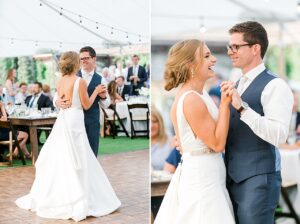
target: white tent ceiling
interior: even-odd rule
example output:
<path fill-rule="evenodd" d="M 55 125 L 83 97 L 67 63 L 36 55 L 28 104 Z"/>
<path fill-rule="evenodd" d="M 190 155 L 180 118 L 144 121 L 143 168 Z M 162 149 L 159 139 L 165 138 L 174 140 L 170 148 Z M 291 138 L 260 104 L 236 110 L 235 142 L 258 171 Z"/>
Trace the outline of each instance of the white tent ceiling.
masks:
<path fill-rule="evenodd" d="M 250 1 L 238 0 L 211 0 L 207 1 L 201 0 L 188 0 L 184 1 L 178 0 L 167 0 L 163 1 L 157 0 L 152 0 L 151 14 L 151 29 L 153 42 L 173 41 L 181 39 L 196 37 L 209 41 L 221 41 L 223 42 L 228 40 L 228 29 L 238 22 L 249 20 L 255 20 L 261 22 L 266 28 L 269 34 L 270 43 L 280 43 L 278 42 L 291 43 L 300 42 L 300 28 L 299 5 L 297 8 L 297 0 L 254 0 Z M 206 32 L 202 33 L 199 30 L 202 25 L 206 28 Z"/>
<path fill-rule="evenodd" d="M 127 45 L 130 41 L 132 48 L 145 50 L 145 45 L 149 44 L 150 37 L 149 24 L 149 0 L 132 0 L 128 1 L 118 0 L 88 0 L 84 1 L 78 0 L 66 0 L 62 1 L 58 0 L 0 0 L 0 57 L 18 56 L 27 55 L 34 55 L 42 49 L 52 49 L 56 51 L 76 50 L 77 52 L 83 45 L 90 45 L 98 49 L 108 48 L 112 48 L 116 45 Z"/>

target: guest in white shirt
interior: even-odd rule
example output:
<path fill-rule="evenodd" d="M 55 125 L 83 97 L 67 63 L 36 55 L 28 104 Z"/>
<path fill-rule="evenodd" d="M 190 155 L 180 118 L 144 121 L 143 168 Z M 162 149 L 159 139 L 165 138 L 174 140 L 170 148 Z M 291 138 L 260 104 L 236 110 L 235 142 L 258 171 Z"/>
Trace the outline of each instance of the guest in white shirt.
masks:
<path fill-rule="evenodd" d="M 23 82 L 22 81 L 19 85 L 19 92 L 16 94 L 15 99 L 15 104 L 25 104 L 25 100 L 28 95 L 27 92 L 27 83 Z"/>

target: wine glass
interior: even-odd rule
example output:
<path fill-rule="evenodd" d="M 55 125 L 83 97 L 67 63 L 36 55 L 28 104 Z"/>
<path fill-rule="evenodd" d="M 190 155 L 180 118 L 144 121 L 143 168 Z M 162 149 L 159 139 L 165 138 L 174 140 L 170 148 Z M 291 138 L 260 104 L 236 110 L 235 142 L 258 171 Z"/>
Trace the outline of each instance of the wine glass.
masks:
<path fill-rule="evenodd" d="M 127 94 L 123 95 L 125 96 L 125 100 L 128 101 L 129 99 L 129 95 Z"/>

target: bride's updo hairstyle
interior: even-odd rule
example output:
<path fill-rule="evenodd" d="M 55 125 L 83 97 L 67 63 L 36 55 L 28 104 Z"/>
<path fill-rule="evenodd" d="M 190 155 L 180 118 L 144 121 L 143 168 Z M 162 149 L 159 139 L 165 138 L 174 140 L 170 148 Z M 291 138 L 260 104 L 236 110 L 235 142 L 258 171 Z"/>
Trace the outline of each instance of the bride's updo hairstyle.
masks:
<path fill-rule="evenodd" d="M 168 91 L 179 86 L 179 84 L 184 83 L 191 77 L 190 71 L 190 65 L 194 62 L 195 58 L 196 49 L 200 48 L 200 54 L 203 54 L 203 48 L 204 44 L 201 40 L 194 39 L 187 40 L 181 41 L 172 46 L 169 51 L 167 60 L 165 66 L 164 73 L 165 85 L 165 89 Z"/>
<path fill-rule="evenodd" d="M 69 75 L 73 73 L 75 70 L 76 72 L 78 71 L 80 67 L 79 54 L 75 52 L 71 51 L 69 51 L 62 54 L 59 60 L 59 69 L 62 74 L 62 76 Z"/>

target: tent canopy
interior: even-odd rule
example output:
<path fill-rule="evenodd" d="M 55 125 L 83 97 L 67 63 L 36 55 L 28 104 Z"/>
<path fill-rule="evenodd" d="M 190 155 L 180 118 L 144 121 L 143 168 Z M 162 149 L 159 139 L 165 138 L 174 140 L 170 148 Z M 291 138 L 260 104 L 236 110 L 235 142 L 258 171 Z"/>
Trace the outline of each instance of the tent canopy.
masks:
<path fill-rule="evenodd" d="M 297 6 L 297 0 L 254 0 L 250 1 L 234 0 L 225 0 L 221 1 L 215 0 L 206 1 L 190 0 L 183 1 L 179 0 L 166 0 L 166 1 L 152 0 L 152 7 L 151 28 L 152 36 L 152 40 L 157 43 L 170 40 L 176 41 L 176 40 L 196 37 L 208 41 L 215 41 L 228 42 L 228 30 L 235 24 L 243 21 L 254 20 L 261 22 L 267 29 L 271 43 L 299 43 L 300 39 L 300 27 L 299 6 Z M 169 5 L 172 5 L 171 11 Z M 202 33 L 200 30 L 202 27 Z"/>
<path fill-rule="evenodd" d="M 148 0 L 133 0 L 129 1 L 117 0 L 89 0 L 85 1 L 75 0 L 66 0 L 62 1 L 58 0 L 0 0 L 0 57 L 32 55 L 43 51 L 40 49 L 53 49 L 53 51 L 62 51 L 73 50 L 77 51 L 82 47 L 89 44 L 97 49 L 104 49 L 115 48 L 121 46 L 126 47 L 130 44 L 132 46 L 141 46 L 149 43 L 150 36 L 149 31 L 149 13 Z"/>

